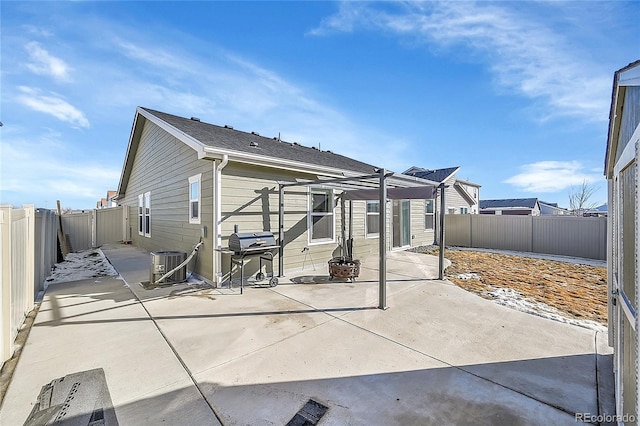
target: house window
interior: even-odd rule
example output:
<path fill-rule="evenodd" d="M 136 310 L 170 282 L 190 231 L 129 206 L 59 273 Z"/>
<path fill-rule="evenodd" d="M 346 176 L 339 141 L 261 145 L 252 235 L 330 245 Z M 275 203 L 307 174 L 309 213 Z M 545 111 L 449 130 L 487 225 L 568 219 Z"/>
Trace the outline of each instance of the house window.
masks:
<path fill-rule="evenodd" d="M 380 226 L 379 227 L 380 205 L 380 201 L 366 201 L 366 237 L 374 237 L 379 236 Z"/>
<path fill-rule="evenodd" d="M 150 192 L 147 192 L 138 196 L 138 233 L 145 236 L 150 237 Z"/>
<path fill-rule="evenodd" d="M 151 207 L 150 204 L 151 204 L 150 199 L 150 192 L 146 192 L 144 195 L 144 235 L 148 237 L 150 237 L 150 211 Z"/>
<path fill-rule="evenodd" d="M 432 199 L 427 199 L 429 200 L 425 200 L 425 230 L 433 230 L 434 228 L 434 205 L 435 201 Z"/>
<path fill-rule="evenodd" d="M 144 235 L 144 196 L 145 195 L 141 194 L 138 197 L 138 232 L 140 235 Z"/>
<path fill-rule="evenodd" d="M 460 214 L 468 214 L 468 208 L 466 207 L 460 207 Z"/>
<path fill-rule="evenodd" d="M 309 216 L 309 242 L 332 242 L 334 239 L 334 229 L 335 225 L 334 220 L 333 192 L 329 190 L 312 189 L 310 195 Z"/>
<path fill-rule="evenodd" d="M 189 178 L 189 223 L 197 224 L 201 224 L 201 174 L 198 174 Z"/>
<path fill-rule="evenodd" d="M 451 214 L 455 214 L 456 212 L 456 208 L 454 207 L 449 207 L 448 209 L 448 213 Z"/>

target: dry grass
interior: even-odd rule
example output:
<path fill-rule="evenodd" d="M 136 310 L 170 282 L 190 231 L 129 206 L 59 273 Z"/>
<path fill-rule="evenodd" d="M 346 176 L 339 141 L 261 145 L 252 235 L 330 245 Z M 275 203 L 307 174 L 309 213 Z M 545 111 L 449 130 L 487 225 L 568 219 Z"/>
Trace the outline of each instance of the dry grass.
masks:
<path fill-rule="evenodd" d="M 453 263 L 446 271 L 447 279 L 462 288 L 488 299 L 493 299 L 487 292 L 500 288 L 506 288 L 514 290 L 526 297 L 546 304 L 557 309 L 570 318 L 595 321 L 607 325 L 607 267 L 580 265 L 550 260 L 545 260 L 495 253 L 460 250 L 446 250 L 445 257 Z M 458 278 L 463 274 L 476 274 L 468 279 Z M 426 250 L 432 254 L 434 250 Z"/>

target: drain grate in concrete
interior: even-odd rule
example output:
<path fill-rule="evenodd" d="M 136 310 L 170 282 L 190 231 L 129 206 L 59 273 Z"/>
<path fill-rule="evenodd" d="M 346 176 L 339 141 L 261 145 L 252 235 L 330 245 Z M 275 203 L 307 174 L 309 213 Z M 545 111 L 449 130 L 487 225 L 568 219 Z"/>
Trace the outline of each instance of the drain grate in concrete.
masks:
<path fill-rule="evenodd" d="M 313 426 L 317 424 L 327 411 L 328 407 L 314 400 L 310 399 L 296 414 L 287 424 L 287 426 Z"/>

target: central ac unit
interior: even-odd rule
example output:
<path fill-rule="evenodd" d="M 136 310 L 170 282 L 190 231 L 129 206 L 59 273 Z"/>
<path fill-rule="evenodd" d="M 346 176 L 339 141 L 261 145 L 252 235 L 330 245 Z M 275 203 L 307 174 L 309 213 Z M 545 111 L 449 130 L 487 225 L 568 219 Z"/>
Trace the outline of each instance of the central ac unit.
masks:
<path fill-rule="evenodd" d="M 178 251 L 160 251 L 151 253 L 150 278 L 150 282 L 154 283 L 167 273 L 179 266 L 179 265 L 187 259 L 187 253 Z M 186 281 L 186 272 L 187 266 L 184 265 L 159 283 L 157 284 L 172 284 Z"/>

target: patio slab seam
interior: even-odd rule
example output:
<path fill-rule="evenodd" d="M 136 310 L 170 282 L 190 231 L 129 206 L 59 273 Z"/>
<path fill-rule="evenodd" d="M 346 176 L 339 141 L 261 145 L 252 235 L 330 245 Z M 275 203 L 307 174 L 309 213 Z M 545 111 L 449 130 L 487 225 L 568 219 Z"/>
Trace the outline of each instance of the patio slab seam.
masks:
<path fill-rule="evenodd" d="M 140 304 L 145 312 L 151 320 L 158 331 L 184 370 L 202 398 L 216 418 L 221 424 L 224 424 L 218 410 L 216 410 L 206 397 L 195 377 L 175 348 L 163 331 L 155 319 L 148 310 L 144 303 L 132 289 L 124 277 L 120 274 L 119 276 Z"/>

